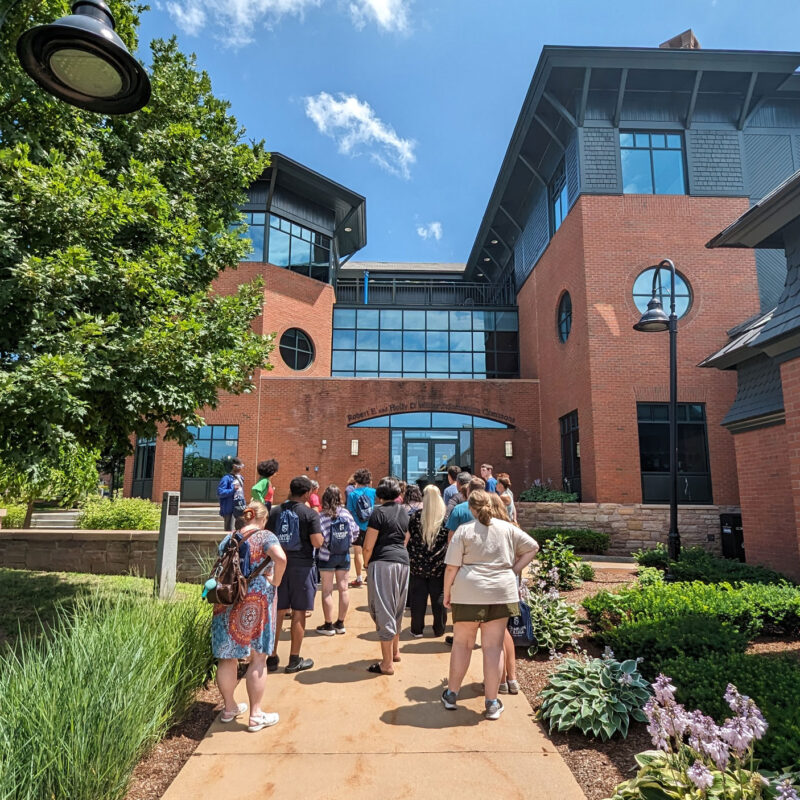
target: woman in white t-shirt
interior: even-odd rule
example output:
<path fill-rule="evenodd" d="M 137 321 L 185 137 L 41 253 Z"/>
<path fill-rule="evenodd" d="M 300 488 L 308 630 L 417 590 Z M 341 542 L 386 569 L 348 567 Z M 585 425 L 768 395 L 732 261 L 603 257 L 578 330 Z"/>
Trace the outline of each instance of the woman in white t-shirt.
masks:
<path fill-rule="evenodd" d="M 444 603 L 452 612 L 454 638 L 450 662 L 448 685 L 441 698 L 446 709 L 456 710 L 457 696 L 469 665 L 477 634 L 480 628 L 485 690 L 485 718 L 498 719 L 503 710 L 503 705 L 497 696 L 503 668 L 503 643 L 509 617 L 519 614 L 519 598 L 517 578 L 525 567 L 534 559 L 539 545 L 525 532 L 508 522 L 493 518 L 491 497 L 487 492 L 478 490 L 469 495 L 469 508 L 476 520 L 458 527 L 452 539 L 445 558 Z"/>

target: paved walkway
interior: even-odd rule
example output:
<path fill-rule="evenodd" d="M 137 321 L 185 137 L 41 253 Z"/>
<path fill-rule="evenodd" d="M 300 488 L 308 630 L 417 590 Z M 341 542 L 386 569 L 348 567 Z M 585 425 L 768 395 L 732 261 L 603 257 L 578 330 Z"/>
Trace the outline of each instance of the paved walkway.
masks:
<path fill-rule="evenodd" d="M 297 797 L 317 800 L 325 797 L 413 799 L 476 798 L 586 800 L 562 758 L 536 721 L 524 694 L 504 697 L 506 711 L 498 721 L 484 720 L 480 649 L 475 650 L 457 711 L 445 711 L 439 699 L 448 670 L 449 646 L 435 638 L 412 639 L 406 622 L 401 638 L 401 660 L 393 677 L 368 674 L 366 668 L 377 659 L 379 647 L 373 625 L 366 610 L 366 589 L 353 589 L 346 636 L 324 637 L 312 631 L 322 620 L 320 605 L 309 620 L 303 655 L 315 659 L 314 669 L 296 675 L 270 674 L 263 708 L 281 713 L 280 724 L 253 734 L 245 731 L 246 717 L 228 726 L 216 721 L 164 796 L 164 800 L 178 800 L 232 797 L 242 800 Z M 288 630 L 278 649 L 284 665 L 288 656 Z M 239 682 L 237 700 L 246 700 L 244 682 Z"/>

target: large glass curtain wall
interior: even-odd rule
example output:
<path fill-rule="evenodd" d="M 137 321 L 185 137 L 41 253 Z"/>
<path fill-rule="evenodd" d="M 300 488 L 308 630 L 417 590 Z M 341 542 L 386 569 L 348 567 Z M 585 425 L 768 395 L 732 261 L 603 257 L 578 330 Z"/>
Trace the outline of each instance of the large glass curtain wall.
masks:
<path fill-rule="evenodd" d="M 324 282 L 330 282 L 330 237 L 275 215 L 262 212 L 243 212 L 244 220 L 247 225 L 247 231 L 242 233 L 242 237 L 251 239 L 252 248 L 243 260 L 247 261 L 266 262 L 279 266 Z"/>
<path fill-rule="evenodd" d="M 514 378 L 519 377 L 518 316 L 516 311 L 437 310 L 430 311 L 336 307 L 334 313 L 332 375 L 340 377 L 393 377 L 471 379 L 476 378 Z"/>

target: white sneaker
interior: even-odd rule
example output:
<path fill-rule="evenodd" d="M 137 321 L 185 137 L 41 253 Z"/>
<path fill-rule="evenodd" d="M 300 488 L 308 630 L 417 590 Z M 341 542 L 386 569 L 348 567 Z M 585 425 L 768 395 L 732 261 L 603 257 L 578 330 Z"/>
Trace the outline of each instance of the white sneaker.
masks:
<path fill-rule="evenodd" d="M 270 713 L 262 712 L 258 715 L 250 717 L 250 724 L 248 727 L 248 731 L 255 732 L 267 727 L 273 726 L 279 722 L 279 717 L 278 713 Z"/>
<path fill-rule="evenodd" d="M 509 692 L 509 686 L 507 682 L 503 682 L 499 684 L 498 691 L 501 694 L 508 694 Z"/>
<path fill-rule="evenodd" d="M 414 633 L 412 631 L 411 636 L 416 639 L 423 638 L 423 634 L 421 633 Z"/>
<path fill-rule="evenodd" d="M 509 679 L 507 682 L 508 692 L 509 694 L 514 695 L 518 694 L 520 690 L 520 686 L 518 681 Z"/>
<path fill-rule="evenodd" d="M 498 698 L 497 700 L 485 701 L 485 710 L 484 715 L 487 720 L 497 720 L 504 711 L 504 707 L 501 701 Z"/>

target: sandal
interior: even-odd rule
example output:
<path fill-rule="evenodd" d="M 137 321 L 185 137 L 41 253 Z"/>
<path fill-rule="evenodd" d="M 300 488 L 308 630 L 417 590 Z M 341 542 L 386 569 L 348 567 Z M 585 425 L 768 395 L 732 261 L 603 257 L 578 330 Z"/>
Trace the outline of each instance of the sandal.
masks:
<path fill-rule="evenodd" d="M 395 672 L 385 672 L 383 671 L 379 662 L 377 662 L 368 667 L 367 671 L 374 674 L 387 675 L 393 675 Z"/>
<path fill-rule="evenodd" d="M 248 705 L 245 703 L 239 703 L 236 712 L 227 712 L 223 710 L 223 712 L 220 717 L 220 723 L 227 724 L 233 722 L 238 716 L 242 714 L 248 709 Z"/>
<path fill-rule="evenodd" d="M 359 578 L 348 583 L 349 588 L 361 588 L 365 585 L 363 580 Z"/>
<path fill-rule="evenodd" d="M 261 712 L 257 715 L 250 717 L 250 723 L 248 727 L 248 731 L 255 732 L 267 727 L 273 726 L 279 722 L 279 717 L 278 713 L 271 713 Z"/>

